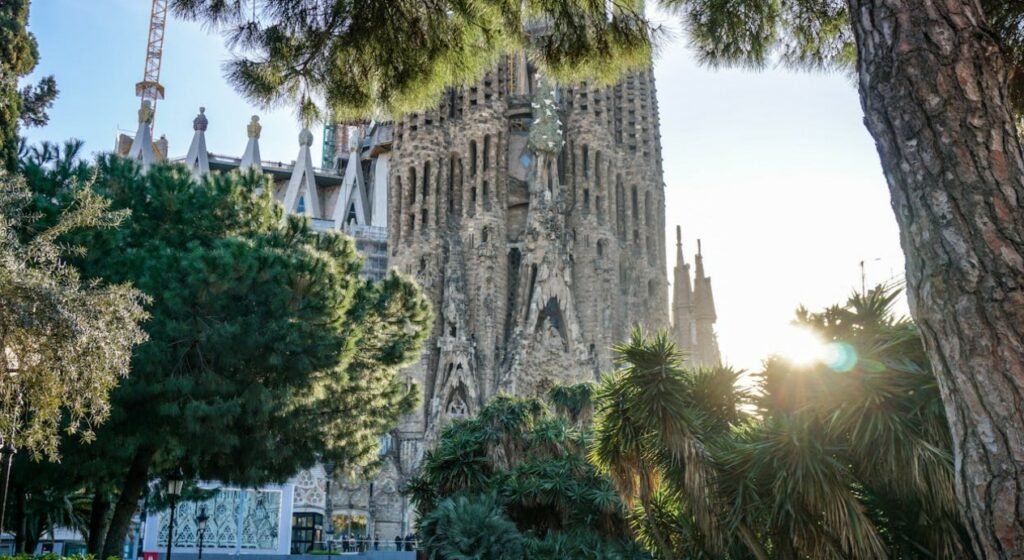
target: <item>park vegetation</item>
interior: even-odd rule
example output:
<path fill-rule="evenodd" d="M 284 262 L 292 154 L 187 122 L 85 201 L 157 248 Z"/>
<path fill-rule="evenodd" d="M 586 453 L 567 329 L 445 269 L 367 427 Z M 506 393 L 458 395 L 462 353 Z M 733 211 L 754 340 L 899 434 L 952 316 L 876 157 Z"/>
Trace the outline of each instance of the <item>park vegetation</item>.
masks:
<path fill-rule="evenodd" d="M 174 468 L 183 468 L 188 477 L 248 486 L 283 480 L 318 461 L 331 461 L 343 469 L 372 468 L 378 459 L 378 437 L 416 404 L 416 389 L 397 380 L 397 370 L 417 356 L 431 318 L 429 305 L 410 281 L 395 275 L 373 283 L 358 275 L 361 264 L 352 240 L 340 234 L 313 232 L 304 218 L 284 215 L 265 176 L 219 173 L 197 181 L 184 165 L 158 164 L 143 174 L 137 163 L 107 154 L 90 163 L 78 158 L 78 142 L 59 148 L 45 144 L 24 154 L 20 170 L 31 196 L 31 211 L 42 225 L 75 209 L 83 188 L 123 218 L 116 227 L 88 228 L 60 234 L 60 241 L 85 249 L 63 257 L 86 282 L 132 287 L 145 295 L 144 343 L 121 355 L 129 376 L 102 388 L 110 410 L 104 423 L 93 428 L 89 442 L 68 437 L 61 447 L 63 461 L 38 468 L 26 454 L 18 454 L 11 483 L 15 528 L 46 517 L 33 510 L 72 498 L 90 505 L 85 530 L 91 549 L 105 557 L 119 554 L 139 500 L 150 492 L 150 483 Z M 64 421 L 75 421 L 72 399 L 64 410 Z M 19 530 L 19 545 L 39 537 Z"/>
<path fill-rule="evenodd" d="M 712 551 L 729 545 L 719 527 L 734 527 L 750 554 L 813 554 L 826 549 L 849 556 L 896 546 L 868 494 L 918 503 L 925 518 L 952 528 L 937 542 L 927 530 L 911 542 L 930 551 L 960 550 L 962 533 L 978 558 L 1016 558 L 1024 554 L 1024 478 L 1020 372 L 1024 370 L 1024 211 L 1024 156 L 1018 131 L 1024 87 L 1024 4 L 1011 0 L 757 0 L 660 0 L 654 4 L 681 13 L 690 39 L 705 64 L 762 67 L 778 62 L 797 67 L 853 72 L 890 192 L 906 258 L 909 303 L 944 405 L 949 441 L 880 421 L 874 437 L 891 437 L 909 456 L 915 478 L 886 492 L 860 480 L 877 464 L 840 458 L 791 480 L 767 479 L 788 488 L 807 484 L 802 503 L 834 507 L 824 519 L 785 503 L 763 512 L 748 504 L 763 492 L 759 476 L 781 477 L 744 445 L 703 445 L 686 417 L 657 416 L 671 432 L 637 445 L 666 445 L 671 463 L 647 467 L 634 487 L 612 461 L 601 463 L 626 501 L 648 502 L 649 543 L 665 556 L 676 549 L 655 518 L 663 470 L 688 468 L 666 512 L 683 512 Z M 85 298 L 107 296 L 109 315 L 81 320 L 120 331 L 111 361 L 96 370 L 95 396 L 122 374 L 125 348 L 133 348 L 127 380 L 111 390 L 109 403 L 77 393 L 33 395 L 48 412 L 33 419 L 17 417 L 3 438 L 54 452 L 53 427 L 96 438 L 79 464 L 115 504 L 111 527 L 90 534 L 106 534 L 107 552 L 115 551 L 147 478 L 180 463 L 193 474 L 246 482 L 275 478 L 314 458 L 313 444 L 356 465 L 372 457 L 374 421 L 356 422 L 352 432 L 321 432 L 285 456 L 245 447 L 237 435 L 248 429 L 282 429 L 325 416 L 323 406 L 362 406 L 366 384 L 346 377 L 344 365 L 375 356 L 354 369 L 381 383 L 370 383 L 391 418 L 410 406 L 410 397 L 394 380 L 394 369 L 414 355 L 429 314 L 413 287 L 399 277 L 371 287 L 356 280 L 357 260 L 348 241 L 312 233 L 299 219 L 282 219 L 254 177 L 226 176 L 196 182 L 175 166 L 159 166 L 143 177 L 130 163 L 107 157 L 88 163 L 42 157 L 19 170 L 17 127 L 45 123 L 46 108 L 58 92 L 52 79 L 19 90 L 17 81 L 35 68 L 36 43 L 26 29 L 29 0 L 0 1 L 0 164 L 6 199 L 22 201 L 21 182 L 34 194 L 31 206 L 5 217 L 4 265 L 15 271 L 37 240 L 91 214 L 95 227 L 57 235 L 58 247 L 87 247 L 46 262 L 33 257 L 27 266 L 59 270 L 49 288 L 68 294 L 66 308 L 73 312 Z M 636 1 L 550 0 L 392 1 L 174 0 L 174 12 L 224 30 L 241 54 L 229 66 L 229 78 L 246 97 L 264 105 L 289 101 L 308 122 L 332 112 L 337 118 L 390 118 L 434 104 L 445 87 L 476 80 L 503 55 L 522 51 L 552 76 L 565 81 L 611 82 L 625 70 L 646 66 L 657 37 Z M 855 440 L 864 425 L 820 412 L 800 411 L 825 451 Z M 793 417 L 767 407 L 727 430 L 749 429 L 754 436 L 776 433 Z M 717 478 L 719 465 L 699 461 L 714 451 L 754 478 L 748 487 Z M 956 514 L 949 510 L 936 460 L 948 452 Z M 322 328 L 309 332 L 256 331 L 257 319 L 277 327 L 301 319 Z M 857 490 L 828 494 L 807 476 L 828 473 Z M 24 388 L 5 392 L 7 410 L 28 411 Z M 214 461 L 225 456 L 250 458 L 245 468 L 221 470 Z M 365 313 L 377 336 L 341 326 Z M 82 188 L 106 201 L 79 215 Z M 45 403 L 67 405 L 67 417 L 56 424 Z M 23 322 L 16 326 L 25 332 L 67 325 Z M 773 395 L 772 372 L 765 370 L 763 395 Z M 266 382 L 257 388 L 245 384 L 243 370 Z M 277 272 L 268 278 L 252 272 L 257 262 Z M 905 495 L 927 483 L 936 496 Z M 67 465 L 77 444 L 59 443 Z M 723 518 L 721 503 L 743 497 Z M 282 409 L 305 411 L 285 420 Z M 21 335 L 9 345 L 36 343 Z M 697 476 L 716 483 L 700 490 Z M 143 334 L 132 326 L 144 313 Z M 789 534 L 789 545 L 769 539 Z M 301 351 L 292 355 L 272 340 Z M 37 358 L 16 358 L 19 368 Z M 236 343 L 239 353 L 218 352 Z M 268 345 L 257 349 L 245 335 Z"/>
<path fill-rule="evenodd" d="M 803 69 L 849 72 L 858 86 L 865 125 L 876 144 L 905 253 L 908 299 L 940 383 L 954 445 L 956 493 L 975 552 L 982 558 L 1017 558 L 1024 555 L 1024 445 L 1016 434 L 1024 433 L 1024 416 L 1019 405 L 1024 354 L 1024 164 L 1019 128 L 1024 107 L 1024 4 L 1018 0 L 657 0 L 645 4 L 679 14 L 699 59 L 709 67 L 738 66 L 759 69 L 778 64 Z M 504 55 L 523 53 L 543 71 L 565 84 L 586 80 L 595 86 L 610 83 L 625 70 L 646 68 L 661 31 L 648 23 L 641 0 L 404 0 L 254 1 L 174 0 L 175 13 L 222 30 L 238 55 L 228 66 L 228 79 L 249 99 L 260 104 L 290 103 L 306 121 L 331 113 L 342 119 L 391 117 L 436 106 L 445 87 L 476 81 Z"/>
<path fill-rule="evenodd" d="M 628 342 L 615 347 L 618 367 L 597 384 L 553 388 L 545 399 L 501 397 L 488 404 L 475 419 L 452 422 L 407 490 L 422 512 L 420 528 L 426 550 L 436 558 L 614 558 L 795 560 L 800 558 L 873 559 L 973 558 L 954 492 L 951 443 L 939 391 L 915 324 L 892 313 L 897 290 L 881 287 L 814 314 L 800 309 L 796 322 L 835 346 L 836 359 L 802 366 L 775 356 L 765 361 L 763 370 L 748 378 L 731 368 L 688 369 L 668 336 L 635 331 Z"/>

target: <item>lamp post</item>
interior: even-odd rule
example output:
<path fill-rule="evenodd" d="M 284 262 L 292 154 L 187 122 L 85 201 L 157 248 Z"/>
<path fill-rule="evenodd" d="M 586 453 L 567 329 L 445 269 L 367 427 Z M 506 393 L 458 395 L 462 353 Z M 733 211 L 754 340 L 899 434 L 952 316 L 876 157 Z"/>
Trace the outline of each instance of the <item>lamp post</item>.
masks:
<path fill-rule="evenodd" d="M 205 532 L 206 527 L 209 517 L 206 512 L 206 507 L 202 506 L 199 514 L 196 518 L 196 522 L 198 530 L 198 560 L 202 560 L 202 556 Z"/>
<path fill-rule="evenodd" d="M 333 522 L 326 526 L 325 530 L 326 534 L 327 542 L 328 560 L 331 560 L 333 552 L 334 530 Z"/>
<path fill-rule="evenodd" d="M 171 560 L 172 550 L 174 535 L 174 528 L 177 498 L 181 495 L 184 479 L 182 470 L 179 466 L 167 477 L 167 493 L 170 503 L 170 513 L 168 531 L 168 535 L 166 560 Z"/>
<path fill-rule="evenodd" d="M 0 538 L 2 538 L 5 524 L 6 508 L 8 493 L 8 488 L 11 469 L 13 458 L 16 453 L 16 448 L 7 441 L 0 448 L 0 468 L 4 467 L 2 462 L 6 461 L 6 473 L 3 491 L 3 501 L 0 507 Z"/>
<path fill-rule="evenodd" d="M 325 518 L 326 532 L 328 539 L 328 560 L 331 560 L 335 527 L 334 527 L 333 504 L 331 489 L 331 485 L 336 465 L 331 461 L 327 461 L 323 466 L 325 473 Z"/>

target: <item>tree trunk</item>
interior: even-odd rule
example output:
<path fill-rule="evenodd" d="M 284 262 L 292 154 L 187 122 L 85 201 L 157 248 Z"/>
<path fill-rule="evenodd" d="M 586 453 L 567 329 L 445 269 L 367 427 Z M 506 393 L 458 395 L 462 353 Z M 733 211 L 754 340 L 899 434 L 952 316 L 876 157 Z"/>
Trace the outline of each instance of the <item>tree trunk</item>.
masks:
<path fill-rule="evenodd" d="M 106 492 L 102 490 L 95 490 L 91 506 L 87 545 L 87 553 L 94 555 L 98 555 L 106 534 L 107 522 L 110 506 L 109 498 Z"/>
<path fill-rule="evenodd" d="M 757 560 L 769 560 L 767 553 L 755 534 L 753 532 L 746 523 L 740 523 L 737 529 L 742 540 Z"/>
<path fill-rule="evenodd" d="M 640 472 L 640 495 L 641 503 L 645 516 L 650 527 L 651 535 L 661 553 L 661 557 L 665 560 L 675 560 L 675 558 L 672 546 L 662 532 L 658 522 L 653 515 L 653 507 L 650 499 L 651 495 L 651 479 L 645 468 L 641 467 Z"/>
<path fill-rule="evenodd" d="M 953 438 L 957 494 L 974 549 L 980 558 L 1024 559 L 1024 246 L 1024 167 L 1020 144 L 1007 99 L 1007 72 L 999 47 L 976 0 L 848 0 L 857 47 L 859 85 L 866 126 L 874 137 L 886 176 L 906 258 L 907 291 L 912 314 L 919 325 L 940 386 Z"/>
<path fill-rule="evenodd" d="M 27 537 L 26 510 L 26 498 L 24 488 L 20 486 L 15 486 L 13 490 L 15 498 L 14 511 L 14 518 L 13 522 L 15 538 L 15 551 L 18 553 L 31 553 L 31 550 L 26 550 Z"/>
<path fill-rule="evenodd" d="M 148 470 L 156 451 L 148 448 L 143 448 L 136 451 L 124 481 L 112 515 L 104 542 L 102 558 L 122 557 L 124 543 L 129 531 L 132 518 L 137 508 L 139 500 L 148 480 Z"/>

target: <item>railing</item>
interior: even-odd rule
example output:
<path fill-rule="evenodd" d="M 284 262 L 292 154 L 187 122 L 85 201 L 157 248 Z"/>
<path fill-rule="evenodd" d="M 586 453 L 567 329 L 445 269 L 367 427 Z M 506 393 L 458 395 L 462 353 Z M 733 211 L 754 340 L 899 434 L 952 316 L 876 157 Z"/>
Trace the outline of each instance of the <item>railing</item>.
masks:
<path fill-rule="evenodd" d="M 329 219 L 315 218 L 311 218 L 311 224 L 312 228 L 316 231 L 327 231 L 335 229 L 335 224 L 334 220 Z"/>
<path fill-rule="evenodd" d="M 381 538 L 375 540 L 371 537 L 357 537 L 344 542 L 340 536 L 337 540 L 313 543 L 303 554 L 311 554 L 319 556 L 325 556 L 329 553 L 335 555 L 356 554 L 361 552 L 382 551 L 414 551 L 418 549 L 418 540 L 404 540 L 398 542 Z"/>
<path fill-rule="evenodd" d="M 386 242 L 387 240 L 387 229 L 383 227 L 362 225 L 352 225 L 347 229 L 348 233 L 354 237 L 375 241 Z"/>

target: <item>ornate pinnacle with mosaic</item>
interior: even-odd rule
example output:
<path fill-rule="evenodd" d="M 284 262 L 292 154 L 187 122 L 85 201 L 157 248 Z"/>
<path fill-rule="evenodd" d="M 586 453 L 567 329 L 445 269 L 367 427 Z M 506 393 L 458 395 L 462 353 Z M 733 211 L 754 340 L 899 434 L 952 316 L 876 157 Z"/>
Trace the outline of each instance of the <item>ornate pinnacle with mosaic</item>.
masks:
<path fill-rule="evenodd" d="M 554 85 L 542 75 L 538 75 L 535 93 L 532 103 L 533 119 L 529 134 L 529 145 L 537 153 L 555 154 L 559 152 L 564 142 L 561 122 L 559 116 Z"/>

